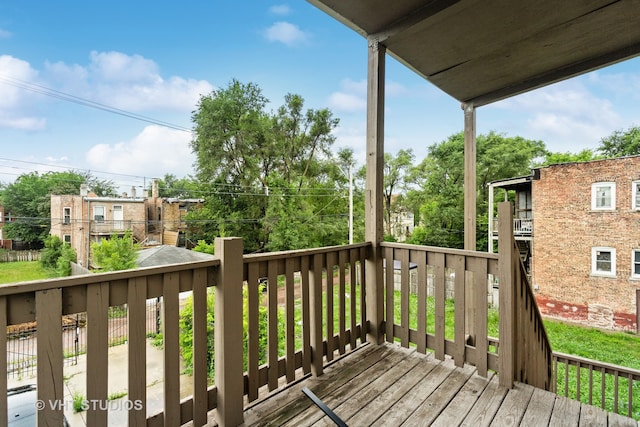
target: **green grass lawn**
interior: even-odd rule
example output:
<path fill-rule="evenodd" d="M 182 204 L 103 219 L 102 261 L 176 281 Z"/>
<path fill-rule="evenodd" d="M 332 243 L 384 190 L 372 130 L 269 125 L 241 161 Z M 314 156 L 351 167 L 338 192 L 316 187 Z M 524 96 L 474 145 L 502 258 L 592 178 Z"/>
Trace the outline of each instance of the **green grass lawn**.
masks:
<path fill-rule="evenodd" d="M 11 283 L 43 279 L 55 277 L 55 274 L 50 273 L 43 269 L 38 261 L 26 261 L 24 262 L 16 262 L 0 263 L 0 284 Z"/>

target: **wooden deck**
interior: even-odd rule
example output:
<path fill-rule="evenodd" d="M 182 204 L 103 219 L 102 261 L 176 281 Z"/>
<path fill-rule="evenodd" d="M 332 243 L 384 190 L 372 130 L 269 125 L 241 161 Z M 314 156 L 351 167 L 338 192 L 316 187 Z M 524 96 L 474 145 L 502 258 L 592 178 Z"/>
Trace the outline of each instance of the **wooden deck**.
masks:
<path fill-rule="evenodd" d="M 636 421 L 616 414 L 608 413 L 599 408 L 587 405 L 520 383 L 510 390 L 499 386 L 497 379 L 491 372 L 487 378 L 477 375 L 474 367 L 455 368 L 452 359 L 437 360 L 431 354 L 423 355 L 413 350 L 389 344 L 378 346 L 368 345 L 330 364 L 321 377 L 308 377 L 248 407 L 244 412 L 245 426 L 328 426 L 335 425 L 301 390 L 306 386 L 350 426 L 422 426 L 426 425 L 447 426 L 510 426 L 514 425 L 533 426 L 639 426 Z"/>

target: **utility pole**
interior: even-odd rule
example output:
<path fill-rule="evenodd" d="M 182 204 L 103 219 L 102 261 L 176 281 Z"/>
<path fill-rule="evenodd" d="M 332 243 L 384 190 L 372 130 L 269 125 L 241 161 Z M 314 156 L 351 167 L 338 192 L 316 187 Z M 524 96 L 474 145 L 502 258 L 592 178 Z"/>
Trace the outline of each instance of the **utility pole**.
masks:
<path fill-rule="evenodd" d="M 353 244 L 353 187 L 352 166 L 351 162 L 348 167 L 349 192 L 349 244 Z"/>

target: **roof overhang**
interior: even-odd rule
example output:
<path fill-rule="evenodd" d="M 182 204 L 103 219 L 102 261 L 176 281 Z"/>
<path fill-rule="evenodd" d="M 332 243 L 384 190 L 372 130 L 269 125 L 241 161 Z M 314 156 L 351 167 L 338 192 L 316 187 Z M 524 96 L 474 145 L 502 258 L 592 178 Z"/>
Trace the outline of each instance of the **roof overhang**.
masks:
<path fill-rule="evenodd" d="M 373 42 L 385 45 L 388 53 L 451 96 L 463 103 L 481 106 L 640 55 L 640 2 L 636 0 L 555 0 L 522 1 L 498 0 L 407 0 L 397 1 L 379 0 L 307 0 L 322 10 L 342 22 Z"/>

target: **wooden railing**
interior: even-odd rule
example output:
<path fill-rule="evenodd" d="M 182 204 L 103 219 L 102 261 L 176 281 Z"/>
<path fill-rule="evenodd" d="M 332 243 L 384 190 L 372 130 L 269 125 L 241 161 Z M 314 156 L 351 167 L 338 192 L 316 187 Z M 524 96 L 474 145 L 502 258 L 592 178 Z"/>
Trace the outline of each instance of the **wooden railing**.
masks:
<path fill-rule="evenodd" d="M 128 371 L 121 374 L 128 377 L 128 400 L 132 402 L 141 401 L 143 406 L 141 410 L 132 409 L 128 414 L 129 425 L 143 425 L 147 423 L 146 404 L 146 300 L 159 297 L 163 297 L 164 375 L 164 414 L 159 415 L 166 425 L 178 425 L 198 417 L 206 419 L 206 410 L 216 407 L 215 388 L 208 390 L 206 386 L 206 365 L 194 364 L 194 397 L 181 402 L 179 392 L 179 378 L 181 367 L 179 352 L 178 292 L 190 291 L 199 296 L 206 295 L 208 285 L 213 287 L 220 261 L 215 260 L 110 273 L 85 275 L 68 278 L 0 285 L 0 314 L 0 330 L 5 331 L 7 326 L 37 321 L 37 391 L 39 400 L 47 403 L 37 411 L 38 425 L 62 425 L 64 400 L 63 380 L 62 315 L 87 312 L 87 362 L 86 401 L 108 402 L 108 307 L 124 304 L 128 305 Z M 206 349 L 206 306 L 196 305 L 194 309 L 194 328 L 199 331 L 205 328 L 204 343 L 200 332 L 193 348 Z M 87 424 L 93 426 L 107 425 L 107 412 L 96 406 L 89 406 L 86 416 Z M 7 377 L 0 374 L 0 425 L 7 425 Z M 6 372 L 7 364 L 6 351 L 0 353 L 0 371 Z M 0 348 L 6 348 L 6 333 L 0 333 Z M 206 358 L 206 351 L 197 356 Z M 148 424 L 154 425 L 153 418 Z"/>
<path fill-rule="evenodd" d="M 553 363 L 554 391 L 558 394 L 611 411 L 636 419 L 640 419 L 640 371 L 638 370 L 566 354 L 553 352 Z"/>
<path fill-rule="evenodd" d="M 457 366 L 469 363 L 476 366 L 479 374 L 486 375 L 488 369 L 498 371 L 498 359 L 496 354 L 489 350 L 487 327 L 488 282 L 490 277 L 498 274 L 498 254 L 392 243 L 382 243 L 386 268 L 385 315 L 386 337 L 388 342 L 398 341 L 404 347 L 415 344 L 418 352 L 425 353 L 427 348 L 432 349 L 436 358 L 442 359 L 447 355 L 452 356 Z M 466 331 L 465 313 L 467 309 L 465 305 L 465 290 L 468 286 L 472 288 L 475 310 L 475 331 Z M 446 287 L 447 277 L 453 277 L 453 321 L 446 319 Z M 415 263 L 417 267 L 417 294 L 410 294 L 410 263 Z M 394 269 L 388 267 L 394 264 L 389 260 L 400 261 L 400 292 L 394 289 Z M 434 295 L 428 295 L 428 284 L 432 280 L 434 284 Z M 453 324 L 453 331 L 448 337 L 445 328 L 446 324 Z M 469 344 L 467 332 L 471 332 L 475 339 L 473 345 Z M 429 309 L 433 310 L 432 316 L 428 314 Z"/>
<path fill-rule="evenodd" d="M 355 245 L 244 256 L 244 279 L 248 286 L 248 355 L 245 392 L 250 402 L 258 398 L 258 389 L 266 384 L 269 391 L 277 389 L 280 378 L 284 378 L 286 383 L 296 380 L 296 370 L 302 368 L 302 374 L 321 375 L 324 363 L 332 361 L 335 356 L 355 349 L 366 340 L 365 319 L 364 267 L 365 253 L 370 244 Z M 266 304 L 268 313 L 266 361 L 261 361 L 259 347 L 260 331 L 259 304 Z M 284 325 L 284 337 L 278 335 L 278 317 Z M 262 302 L 260 286 L 266 286 L 266 301 Z M 280 343 L 284 343 L 283 355 L 278 352 Z"/>
<path fill-rule="evenodd" d="M 514 380 L 547 390 L 551 390 L 551 358 L 552 350 L 523 264 L 515 241 L 513 237 L 511 204 L 503 201 L 499 206 L 499 239 L 498 244 L 500 257 L 499 262 L 500 303 L 499 318 L 499 334 L 500 384 L 511 387 Z"/>
<path fill-rule="evenodd" d="M 90 220 L 90 231 L 93 233 L 108 233 L 124 231 L 132 229 L 132 220 Z"/>

